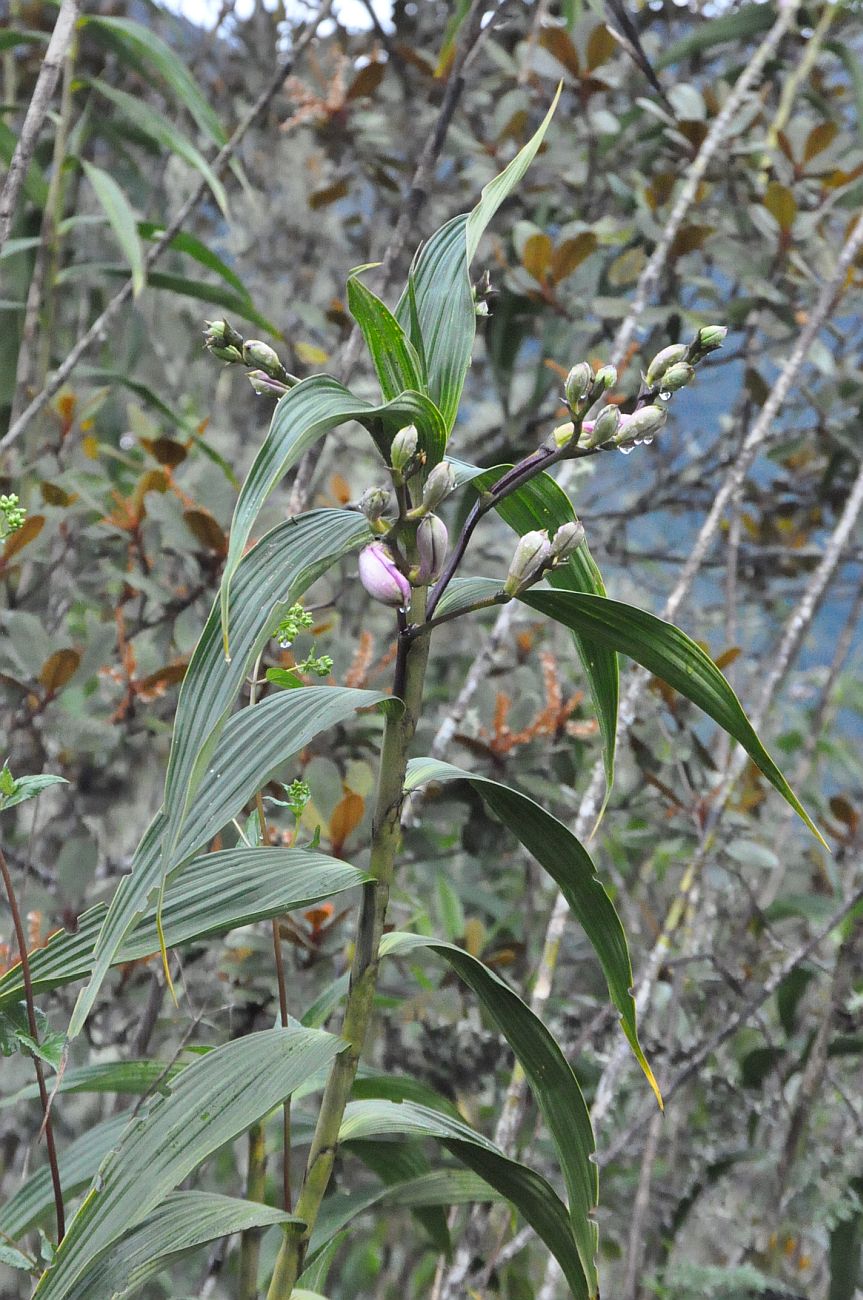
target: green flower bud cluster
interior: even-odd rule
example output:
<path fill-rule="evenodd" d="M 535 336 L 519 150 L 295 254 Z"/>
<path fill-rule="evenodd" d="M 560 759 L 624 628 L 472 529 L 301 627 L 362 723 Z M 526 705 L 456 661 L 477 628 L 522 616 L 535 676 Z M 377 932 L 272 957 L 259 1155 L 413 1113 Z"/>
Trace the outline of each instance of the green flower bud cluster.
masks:
<path fill-rule="evenodd" d="M 285 804 L 298 820 L 312 797 L 311 789 L 307 782 L 296 778 L 285 790 L 286 797 Z"/>
<path fill-rule="evenodd" d="M 540 579 L 546 570 L 554 567 L 572 555 L 584 541 L 585 533 L 583 525 L 578 521 L 572 521 L 558 527 L 551 539 L 547 530 L 534 530 L 523 535 L 519 541 L 512 559 L 504 585 L 504 590 L 511 596 L 516 596 Z"/>
<path fill-rule="evenodd" d="M 329 676 L 333 668 L 333 658 L 328 655 L 317 656 L 313 651 L 301 662 L 296 665 L 296 671 L 300 673 L 306 673 L 323 678 Z"/>
<path fill-rule="evenodd" d="M 273 635 L 283 649 L 288 648 L 298 636 L 302 630 L 311 628 L 314 623 L 314 617 L 299 604 L 295 604 L 288 611 L 274 630 Z"/>
<path fill-rule="evenodd" d="M 234 363 L 242 363 L 243 357 L 244 338 L 225 320 L 205 321 L 204 338 L 204 345 L 216 358 L 229 364 Z"/>
<path fill-rule="evenodd" d="M 20 506 L 18 496 L 13 493 L 6 495 L 0 495 L 0 540 L 21 528 L 26 520 L 26 508 Z"/>
<path fill-rule="evenodd" d="M 249 368 L 248 377 L 255 393 L 279 396 L 300 381 L 288 372 L 275 350 L 268 344 L 260 340 L 247 340 L 224 319 L 206 322 L 203 334 L 205 347 L 218 359 L 228 364 L 243 364 Z"/>

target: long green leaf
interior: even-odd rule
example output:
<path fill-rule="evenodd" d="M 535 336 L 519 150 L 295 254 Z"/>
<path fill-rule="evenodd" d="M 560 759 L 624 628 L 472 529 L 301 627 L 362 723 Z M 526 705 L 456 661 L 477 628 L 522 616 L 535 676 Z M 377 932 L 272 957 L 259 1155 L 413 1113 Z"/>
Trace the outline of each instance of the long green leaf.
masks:
<path fill-rule="evenodd" d="M 522 178 L 542 143 L 560 94 L 559 89 L 549 111 L 538 130 L 502 173 L 484 188 L 479 202 L 471 213 L 455 217 L 438 230 L 416 256 L 411 270 L 410 283 L 396 309 L 396 318 L 409 335 L 418 353 L 426 356 L 428 372 L 428 391 L 443 415 L 448 434 L 454 424 L 471 356 L 475 334 L 475 310 L 469 272 L 469 268 L 482 234 L 501 204 Z"/>
<path fill-rule="evenodd" d="M 190 73 L 187 65 L 171 47 L 149 26 L 145 27 L 130 19 L 88 13 L 81 18 L 81 26 L 88 26 L 107 37 L 111 44 L 127 55 L 136 67 L 149 63 L 156 68 L 174 94 L 189 111 L 200 128 L 218 145 L 223 145 L 227 138 L 218 117 L 206 95 Z"/>
<path fill-rule="evenodd" d="M 568 1193 L 571 1224 L 590 1294 L 596 1294 L 598 1283 L 594 1261 L 598 1238 L 592 1217 L 598 1201 L 598 1174 L 593 1159 L 595 1145 L 589 1114 L 576 1077 L 550 1032 L 513 989 L 486 965 L 457 946 L 418 935 L 394 932 L 382 937 L 381 956 L 403 956 L 425 947 L 445 960 L 465 983 L 474 990 L 491 1018 L 508 1041 L 524 1071 L 555 1144 Z"/>
<path fill-rule="evenodd" d="M 351 275 L 347 285 L 349 310 L 362 331 L 376 370 L 384 399 L 389 401 L 408 389 L 423 392 L 425 383 L 420 358 L 402 327 L 386 306 L 356 275 Z"/>
<path fill-rule="evenodd" d="M 277 405 L 268 434 L 247 476 L 235 508 L 221 589 L 222 621 L 226 652 L 234 653 L 230 641 L 228 623 L 232 581 L 258 513 L 272 490 L 287 471 L 319 437 L 347 421 L 357 420 L 369 427 L 386 425 L 392 433 L 407 423 L 415 423 L 422 437 L 435 444 L 440 437 L 441 415 L 432 402 L 420 393 L 406 392 L 382 406 L 375 406 L 356 397 L 338 381 L 327 375 L 317 375 L 304 380 L 285 395 Z M 389 446 L 386 437 L 381 444 Z"/>
<path fill-rule="evenodd" d="M 222 652 L 222 626 L 218 600 L 214 603 L 183 680 L 179 696 L 165 786 L 164 808 L 168 835 L 173 838 L 178 831 L 188 805 L 246 677 L 282 617 L 307 589 L 341 558 L 371 537 L 367 522 L 359 512 L 326 510 L 310 512 L 276 527 L 240 561 L 235 578 L 229 628 L 233 657 L 227 662 Z"/>
<path fill-rule="evenodd" d="M 279 1028 L 249 1035 L 219 1047 L 191 1065 L 173 1082 L 169 1093 L 155 1099 L 145 1117 L 132 1120 L 99 1171 L 98 1178 L 73 1219 L 49 1269 L 42 1276 L 33 1294 L 44 1300 L 63 1300 L 85 1270 L 132 1228 L 140 1224 L 205 1158 L 239 1135 L 290 1095 L 303 1080 L 332 1061 L 345 1044 L 321 1031 Z"/>
<path fill-rule="evenodd" d="M 165 1064 L 157 1060 L 127 1060 L 100 1063 L 69 1069 L 54 1081 L 54 1091 L 60 1093 L 109 1093 L 141 1095 L 159 1081 L 166 1069 Z M 0 1111 L 39 1098 L 39 1086 L 35 1083 L 26 1086 L 0 1100 Z M 174 1072 L 181 1067 L 172 1067 Z"/>
<path fill-rule="evenodd" d="M 116 1144 L 128 1121 L 128 1116 L 120 1114 L 101 1123 L 90 1126 L 64 1150 L 60 1150 L 58 1162 L 62 1190 L 66 1201 L 88 1185 L 104 1158 Z M 49 1166 L 44 1164 L 27 1178 L 25 1182 L 0 1206 L 0 1235 L 11 1240 L 19 1239 L 32 1228 L 50 1218 L 54 1209 L 53 1189 Z"/>
<path fill-rule="evenodd" d="M 84 1271 L 66 1294 L 67 1300 L 93 1300 L 97 1297 L 127 1297 L 139 1291 L 149 1278 L 176 1263 L 206 1243 L 252 1228 L 299 1222 L 294 1216 L 264 1204 L 200 1191 L 172 1193 L 140 1226 L 125 1235 L 111 1248 Z"/>
<path fill-rule="evenodd" d="M 352 717 L 355 711 L 389 699 L 377 692 L 310 686 L 301 690 L 282 692 L 251 709 L 243 710 L 228 721 L 210 758 L 209 777 L 201 783 L 170 854 L 164 855 L 165 818 L 161 813 L 156 816 L 136 852 L 131 873 L 122 880 L 110 904 L 95 948 L 93 969 L 89 984 L 79 995 L 68 1030 L 69 1038 L 76 1036 L 89 1013 L 102 982 L 119 949 L 155 887 L 168 881 L 173 871 L 203 847 L 234 817 L 280 766 L 322 731 Z"/>
<path fill-rule="evenodd" d="M 179 231 L 170 241 L 168 247 L 179 252 L 186 253 L 201 265 L 214 272 L 235 290 L 247 303 L 251 303 L 251 296 L 240 276 L 201 240 L 187 232 Z M 143 221 L 138 223 L 138 231 L 142 238 L 148 240 L 158 240 L 164 232 L 164 226 L 151 222 Z"/>
<path fill-rule="evenodd" d="M 535 589 L 519 598 L 530 607 L 634 660 L 693 702 L 742 745 L 758 768 L 820 841 L 828 846 L 756 734 L 731 686 L 707 654 L 681 630 L 649 613 L 627 604 L 577 593 Z"/>
<path fill-rule="evenodd" d="M 144 287 L 146 277 L 143 250 L 137 227 L 136 217 L 127 198 L 118 184 L 108 173 L 82 159 L 81 164 L 123 252 L 128 260 L 131 271 L 134 296 L 138 295 Z"/>
<path fill-rule="evenodd" d="M 340 1133 L 340 1143 L 389 1136 L 431 1137 L 437 1139 L 461 1161 L 483 1178 L 517 1208 L 556 1258 L 576 1300 L 591 1300 L 592 1292 L 581 1261 L 566 1208 L 548 1182 L 541 1176 L 518 1162 L 507 1157 L 491 1142 L 465 1124 L 435 1111 L 407 1102 L 396 1104 L 383 1101 L 361 1101 L 348 1104 Z"/>
<path fill-rule="evenodd" d="M 234 315 L 252 322 L 280 341 L 284 336 L 278 326 L 257 310 L 252 302 L 243 294 L 236 293 L 222 285 L 164 272 L 151 271 L 148 276 L 149 287 L 222 307 Z M 100 275 L 119 278 L 128 275 L 126 268 L 109 264 L 80 263 L 68 268 L 57 278 L 60 284 Z"/>
<path fill-rule="evenodd" d="M 160 114 L 144 101 L 97 78 L 92 78 L 88 83 L 102 95 L 113 103 L 138 129 L 164 149 L 181 157 L 205 179 L 223 214 L 228 215 L 227 196 L 223 185 L 204 157 L 164 114 Z"/>
<path fill-rule="evenodd" d="M 606 782 L 605 793 L 596 824 L 601 820 L 613 786 L 619 697 L 619 664 L 616 652 L 574 631 L 573 637 L 587 680 L 600 731 Z M 556 481 L 547 474 L 541 474 L 502 500 L 495 510 L 520 535 L 535 529 L 546 529 L 551 536 L 561 525 L 575 520 L 576 516 L 570 499 Z M 601 575 L 587 545 L 584 541 L 565 564 L 560 565 L 548 575 L 549 583 L 554 587 L 604 597 L 606 593 Z M 492 486 L 510 466 L 497 466 L 490 470 L 475 472 L 473 467 L 460 462 L 453 462 L 461 481 L 470 482 L 475 491 L 483 491 Z"/>
<path fill-rule="evenodd" d="M 587 850 L 565 825 L 524 794 L 480 775 L 431 758 L 416 758 L 409 763 L 405 788 L 409 790 L 428 783 L 463 779 L 469 781 L 492 810 L 548 872 L 557 884 L 592 945 L 603 970 L 612 1002 L 619 1012 L 623 1031 L 661 1105 L 661 1098 L 655 1079 L 639 1043 L 635 1003 L 631 993 L 632 969 L 625 932 L 612 902 L 596 874 L 595 866 Z"/>
<path fill-rule="evenodd" d="M 241 848 L 203 855 L 185 864 L 174 875 L 161 914 L 167 948 L 177 947 L 319 902 L 360 884 L 367 878 L 357 868 L 323 854 L 304 849 Z M 39 993 L 88 977 L 94 971 L 96 946 L 108 915 L 107 906 L 99 904 L 80 915 L 75 932 L 60 930 L 29 956 L 33 989 Z M 137 960 L 158 952 L 159 944 L 155 905 L 141 915 L 112 956 L 111 966 Z M 15 965 L 0 978 L 0 1009 L 19 1000 L 24 989 L 20 965 Z M 77 1076 L 72 1070 L 63 1077 L 63 1088 Z"/>

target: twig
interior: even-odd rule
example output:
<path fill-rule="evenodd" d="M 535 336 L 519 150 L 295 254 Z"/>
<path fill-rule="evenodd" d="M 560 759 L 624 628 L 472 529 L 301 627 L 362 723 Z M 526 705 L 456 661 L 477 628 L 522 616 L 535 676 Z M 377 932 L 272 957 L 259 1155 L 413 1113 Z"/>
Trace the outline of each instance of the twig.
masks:
<path fill-rule="evenodd" d="M 56 23 L 50 39 L 18 140 L 0 196 L 0 251 L 5 244 L 10 233 L 21 189 L 28 171 L 41 129 L 63 65 L 79 14 L 80 0 L 62 0 Z"/>
<path fill-rule="evenodd" d="M 662 1127 L 662 1115 L 657 1110 L 651 1120 L 643 1152 L 639 1180 L 633 1205 L 627 1249 L 625 1276 L 622 1288 L 622 1300 L 637 1300 L 639 1289 L 639 1273 L 641 1268 L 645 1222 L 649 1206 L 652 1179 Z"/>
<path fill-rule="evenodd" d="M 38 1046 L 38 1030 L 26 937 L 10 871 L 4 854 L 0 849 L 0 870 L 8 900 L 19 951 L 29 1033 L 34 1043 Z M 62 1190 L 47 1089 L 42 1063 L 37 1054 L 32 1051 L 32 1055 L 43 1113 L 43 1123 L 54 1198 L 58 1243 L 65 1237 L 65 1219 Z"/>
<path fill-rule="evenodd" d="M 93 345 L 105 337 L 109 326 L 133 293 L 133 280 L 129 278 L 102 312 L 79 339 L 37 396 L 31 402 L 0 441 L 0 450 L 6 449 L 18 439 L 34 418 L 60 389 L 81 359 Z M 265 111 L 295 66 L 297 60 L 311 42 L 321 22 L 328 16 L 334 0 L 322 0 L 320 7 L 295 43 L 290 56 L 283 61 L 266 87 L 213 161 L 211 170 L 219 176 L 230 162 L 251 126 Z M 159 259 L 208 191 L 208 182 L 202 179 L 145 256 L 145 269 L 147 273 Z"/>
<path fill-rule="evenodd" d="M 698 1072 L 702 1064 L 744 1025 L 764 1004 L 791 973 L 800 966 L 863 900 L 863 886 L 861 886 L 835 911 L 823 928 L 782 963 L 756 994 L 728 1019 L 723 1028 L 693 1051 L 684 1067 L 664 1087 L 664 1096 L 667 1101 Z M 646 1110 L 642 1108 L 633 1124 L 615 1139 L 614 1143 L 597 1154 L 597 1160 L 604 1165 L 613 1161 L 626 1148 L 643 1125 Z"/>

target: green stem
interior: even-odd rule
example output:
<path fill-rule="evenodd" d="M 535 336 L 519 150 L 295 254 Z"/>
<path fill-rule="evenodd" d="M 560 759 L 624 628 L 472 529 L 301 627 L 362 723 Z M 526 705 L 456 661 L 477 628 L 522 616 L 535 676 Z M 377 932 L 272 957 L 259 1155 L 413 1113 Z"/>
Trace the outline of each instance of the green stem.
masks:
<path fill-rule="evenodd" d="M 264 1203 L 266 1199 L 266 1160 L 265 1133 L 263 1124 L 257 1122 L 248 1132 L 248 1167 L 245 1196 L 247 1200 Z M 238 1299 L 243 1300 L 256 1300 L 258 1293 L 257 1285 L 262 1229 L 254 1228 L 243 1232 L 241 1242 Z"/>
<path fill-rule="evenodd" d="M 373 881 L 364 886 L 348 994 L 341 1034 L 347 1045 L 334 1062 L 327 1083 L 309 1153 L 304 1184 L 294 1212 L 306 1225 L 302 1231 L 288 1229 L 278 1256 L 267 1300 L 288 1300 L 303 1266 L 305 1254 L 334 1166 L 340 1129 L 373 1014 L 379 959 L 379 947 L 384 928 L 389 895 L 401 839 L 400 821 L 408 756 L 420 712 L 430 637 L 411 638 L 403 628 L 399 640 L 393 693 L 405 703 L 400 716 L 388 713 L 385 721 L 373 823 L 370 868 Z M 426 590 L 415 591 L 411 616 L 418 623 L 425 617 Z"/>

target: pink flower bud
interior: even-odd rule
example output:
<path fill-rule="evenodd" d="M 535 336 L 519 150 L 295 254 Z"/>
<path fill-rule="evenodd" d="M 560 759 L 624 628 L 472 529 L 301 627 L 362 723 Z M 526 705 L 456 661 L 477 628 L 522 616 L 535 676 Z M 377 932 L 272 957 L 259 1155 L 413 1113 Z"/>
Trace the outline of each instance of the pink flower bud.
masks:
<path fill-rule="evenodd" d="M 416 580 L 422 585 L 436 581 L 442 571 L 448 550 L 448 533 L 445 525 L 440 518 L 432 514 L 424 517 L 419 525 L 416 536 L 419 561 Z"/>
<path fill-rule="evenodd" d="M 383 543 L 375 542 L 363 548 L 358 557 L 359 577 L 365 589 L 374 599 L 391 606 L 406 608 L 410 605 L 411 589 L 408 580 L 397 567 L 393 554 Z"/>

